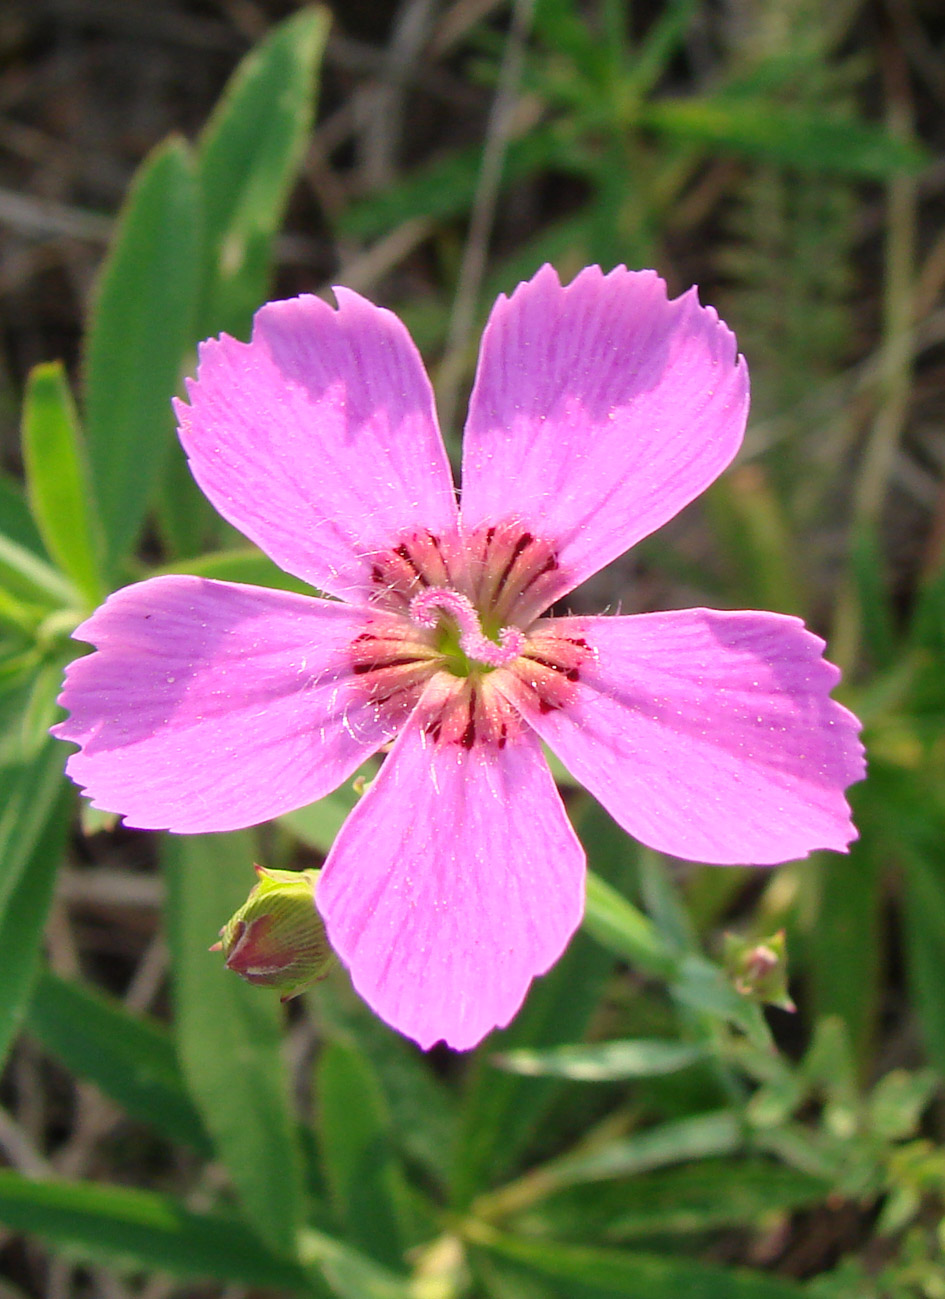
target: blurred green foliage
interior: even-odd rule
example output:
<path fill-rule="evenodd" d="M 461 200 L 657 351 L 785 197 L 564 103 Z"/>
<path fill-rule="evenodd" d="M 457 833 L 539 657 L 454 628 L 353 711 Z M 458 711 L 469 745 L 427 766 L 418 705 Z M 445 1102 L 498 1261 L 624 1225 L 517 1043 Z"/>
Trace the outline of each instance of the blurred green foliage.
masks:
<path fill-rule="evenodd" d="M 337 975 L 307 997 L 322 1042 L 310 1079 L 315 1117 L 289 1092 L 281 1010 L 265 991 L 244 986 L 204 954 L 208 942 L 248 889 L 260 839 L 250 834 L 169 840 L 163 850 L 176 1006 L 171 1030 L 43 967 L 41 935 L 64 851 L 71 799 L 61 776 L 63 752 L 47 738 L 70 631 L 110 588 L 151 571 L 139 547 L 149 523 L 160 541 L 162 568 L 299 589 L 246 543 L 233 544 L 185 473 L 169 405 L 198 339 L 223 329 L 242 335 L 265 293 L 278 231 L 312 120 L 316 80 L 327 30 L 326 14 L 306 8 L 274 30 L 238 70 L 196 147 L 174 139 L 139 169 L 88 314 L 83 399 L 77 411 L 61 366 L 41 365 L 24 392 L 25 492 L 11 479 L 0 480 L 0 1040 L 8 1049 L 21 1025 L 59 1063 L 200 1162 L 221 1166 L 198 1210 L 184 1188 L 169 1194 L 0 1173 L 0 1223 L 131 1275 L 155 1271 L 312 1296 L 549 1299 L 941 1299 L 945 1295 L 945 1154 L 938 1143 L 945 1067 L 945 565 L 941 545 L 895 602 L 885 568 L 876 493 L 888 487 L 888 463 L 882 453 L 901 430 L 897 393 L 912 380 L 901 299 L 915 290 L 916 268 L 903 260 L 908 203 L 924 155 L 909 130 L 865 120 L 855 90 L 873 73 L 860 56 L 843 56 L 856 3 L 754 0 L 730 28 L 712 77 L 684 85 L 681 71 L 703 15 L 695 0 L 668 0 L 640 39 L 632 38 L 625 6 L 537 0 L 522 73 L 522 122 L 511 130 L 500 185 L 503 195 L 539 179 L 573 187 L 581 201 L 500 252 L 478 287 L 477 310 L 551 258 L 565 275 L 587 262 L 669 265 L 708 193 L 727 196 L 705 267 L 723 279 L 718 305 L 738 331 L 755 375 L 755 419 L 742 465 L 712 490 L 704 514 L 711 545 L 684 566 L 648 543 L 640 548 L 649 569 L 696 585 L 708 600 L 784 609 L 830 627 L 847 674 L 844 696 L 864 719 L 871 758 L 869 782 L 853 792 L 861 838 L 848 857 L 794 864 L 759 878 L 744 871 L 683 872 L 635 846 L 588 799 L 574 795 L 571 806 L 592 867 L 585 928 L 554 971 L 538 981 L 517 1020 L 466 1061 L 430 1061 L 380 1024 Z M 422 218 L 430 224 L 441 283 L 422 303 L 399 303 L 420 342 L 434 354 L 444 347 L 462 232 L 479 185 L 480 147 L 460 148 L 348 206 L 335 217 L 337 236 L 360 246 Z M 732 914 L 745 942 L 784 930 L 799 1006 L 788 1054 L 756 999 L 737 987 L 721 962 L 720 925 Z M 853 368 L 856 214 L 860 181 L 885 186 L 891 197 L 878 354 Z M 281 819 L 265 836 L 269 859 L 326 851 L 357 794 L 348 789 Z M 855 1231 L 838 1230 L 829 1263 L 767 1270 L 766 1263 L 804 1215 L 852 1212 Z M 471 76 L 496 81 L 505 36 L 484 23 L 474 34 Z M 856 480 L 850 449 L 862 437 L 867 465 L 887 463 L 879 489 Z M 887 1035 L 888 1002 L 904 985 L 915 1022 L 895 1011 L 897 1041 Z M 888 925 L 904 968 L 890 982 Z"/>

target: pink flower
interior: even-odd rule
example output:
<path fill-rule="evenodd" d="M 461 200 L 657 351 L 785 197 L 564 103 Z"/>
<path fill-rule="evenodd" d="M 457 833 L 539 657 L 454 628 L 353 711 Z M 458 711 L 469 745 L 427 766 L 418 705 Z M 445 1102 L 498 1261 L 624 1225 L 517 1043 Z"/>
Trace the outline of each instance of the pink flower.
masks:
<path fill-rule="evenodd" d="M 258 823 L 326 795 L 382 746 L 394 742 L 377 778 L 344 825 L 326 863 L 317 896 L 331 942 L 363 996 L 383 1018 L 426 1048 L 438 1040 L 466 1049 L 514 1016 L 532 979 L 556 961 L 582 917 L 585 860 L 541 752 L 543 740 L 625 829 L 657 850 L 705 862 L 769 864 L 803 856 L 817 847 L 843 850 L 855 835 L 842 791 L 864 773 L 856 719 L 828 696 L 840 676 L 800 620 L 770 613 L 693 610 L 625 617 L 544 617 L 551 605 L 696 498 L 732 460 L 741 443 L 748 405 L 748 375 L 731 333 L 692 291 L 670 302 L 656 273 L 586 269 L 566 288 L 549 266 L 495 305 L 484 335 L 465 434 L 461 514 L 420 355 L 397 317 L 340 288 L 337 311 L 311 295 L 262 307 L 248 345 L 224 336 L 201 345 L 198 377 L 179 409 L 180 435 L 196 480 L 220 513 L 284 568 L 335 598 L 322 599 L 183 576 L 163 576 L 117 591 L 75 634 L 98 649 L 70 666 L 61 701 L 73 714 L 54 731 L 81 746 L 66 769 L 102 809 L 123 813 L 128 826 L 184 832 L 222 831 Z"/>

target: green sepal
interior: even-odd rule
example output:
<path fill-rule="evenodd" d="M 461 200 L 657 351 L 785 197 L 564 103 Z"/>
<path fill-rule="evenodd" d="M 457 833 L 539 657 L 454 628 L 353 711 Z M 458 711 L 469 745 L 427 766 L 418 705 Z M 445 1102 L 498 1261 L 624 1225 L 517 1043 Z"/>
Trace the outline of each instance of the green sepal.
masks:
<path fill-rule="evenodd" d="M 225 965 L 250 983 L 280 990 L 283 1002 L 297 995 L 327 975 L 335 959 L 326 935 L 324 924 L 315 906 L 315 891 L 320 871 L 311 869 L 302 872 L 270 869 L 256 865 L 258 880 L 244 904 L 220 931 L 220 941 L 210 950 L 222 950 L 226 957 Z"/>

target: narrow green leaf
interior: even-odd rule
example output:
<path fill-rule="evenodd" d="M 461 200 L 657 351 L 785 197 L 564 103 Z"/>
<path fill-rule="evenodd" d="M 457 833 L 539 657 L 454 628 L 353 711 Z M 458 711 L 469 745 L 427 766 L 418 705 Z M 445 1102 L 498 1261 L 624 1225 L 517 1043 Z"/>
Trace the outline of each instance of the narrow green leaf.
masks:
<path fill-rule="evenodd" d="M 90 1080 L 128 1113 L 152 1125 L 174 1141 L 180 1142 L 209 1157 L 214 1151 L 205 1128 L 188 1095 L 170 1035 L 156 1022 L 130 1014 L 119 1002 L 85 986 L 59 978 L 48 970 L 38 980 L 28 1014 L 28 1029 L 54 1058 L 79 1078 Z"/>
<path fill-rule="evenodd" d="M 692 18 L 698 7 L 698 0 L 671 0 L 655 18 L 640 47 L 631 60 L 629 70 L 629 87 L 635 96 L 642 97 L 652 90 L 666 71 L 667 67 L 686 37 Z"/>
<path fill-rule="evenodd" d="M 71 582 L 56 569 L 32 550 L 0 532 L 0 588 L 7 594 L 17 596 L 46 610 L 63 607 L 74 608 L 80 603 L 78 594 Z"/>
<path fill-rule="evenodd" d="M 672 1295 L 683 1295 L 688 1299 L 799 1299 L 806 1292 L 796 1284 L 773 1276 L 655 1255 L 593 1248 L 544 1240 L 535 1241 L 476 1228 L 474 1239 L 484 1248 L 553 1280 L 567 1285 L 567 1294 L 574 1299 L 664 1299 Z"/>
<path fill-rule="evenodd" d="M 772 1048 L 771 1034 L 760 1006 L 737 991 L 730 979 L 718 966 L 698 955 L 689 955 L 682 960 L 678 976 L 671 983 L 672 996 L 682 1005 L 709 1017 L 722 1020 L 739 1028 L 759 1050 L 766 1051 Z"/>
<path fill-rule="evenodd" d="M 672 865 L 663 855 L 644 846 L 639 853 L 640 870 L 639 874 L 640 892 L 643 903 L 667 946 L 676 953 L 702 954 L 694 923 L 685 904 L 681 891 L 674 877 Z"/>
<path fill-rule="evenodd" d="M 317 1064 L 318 1126 L 322 1162 L 336 1213 L 348 1241 L 388 1266 L 401 1266 L 408 1241 L 408 1212 L 407 1185 L 392 1140 L 390 1113 L 370 1064 L 356 1050 L 335 1041 L 322 1050 Z"/>
<path fill-rule="evenodd" d="M 72 796 L 61 779 L 45 822 L 35 839 L 33 850 L 0 916 L 0 952 L 4 953 L 0 966 L 0 1062 L 4 1061 L 8 1049 L 24 1018 L 38 970 L 42 940 L 67 835 Z"/>
<path fill-rule="evenodd" d="M 517 1220 L 517 1227 L 527 1235 L 550 1235 L 579 1241 L 598 1240 L 604 1243 L 622 1243 L 649 1236 L 693 1233 L 757 1223 L 768 1214 L 793 1211 L 823 1201 L 833 1188 L 829 1182 L 761 1157 L 736 1160 L 707 1159 L 592 1185 L 584 1184 L 556 1193 Z"/>
<path fill-rule="evenodd" d="M 240 338 L 248 337 L 252 315 L 268 295 L 274 243 L 300 165 L 313 114 L 318 69 L 328 27 L 327 10 L 308 7 L 281 24 L 238 65 L 204 131 L 197 150 L 197 179 L 202 202 L 203 236 L 199 256 L 194 337 L 199 339 L 225 331 Z M 160 532 L 170 554 L 197 555 L 221 535 L 222 523 L 194 482 L 182 454 L 172 454 L 160 479 L 157 506 Z"/>
<path fill-rule="evenodd" d="M 882 1077 L 868 1098 L 866 1130 L 888 1141 L 902 1141 L 916 1136 L 923 1114 L 940 1090 L 940 1080 L 935 1070 L 927 1069 L 911 1072 L 898 1067 Z"/>
<path fill-rule="evenodd" d="M 200 336 L 226 331 L 240 337 L 246 334 L 252 313 L 264 298 L 270 272 L 273 239 L 282 222 L 288 196 L 298 170 L 313 115 L 317 73 L 329 26 L 328 11 L 320 7 L 307 7 L 280 25 L 244 60 L 232 78 L 206 128 L 199 147 L 199 176 L 205 211 L 204 291 L 200 312 Z"/>
<path fill-rule="evenodd" d="M 57 698 L 61 685 L 66 659 L 56 646 L 52 652 L 46 653 L 43 644 L 0 643 L 0 773 L 0 810 L 4 804 L 5 782 L 13 780 L 14 769 L 30 764 L 50 743 L 49 729 L 57 715 Z M 53 615 L 41 621 L 34 631 L 37 641 L 41 641 Z M 60 749 L 60 766 L 64 763 L 68 750 Z M 0 880 L 4 868 L 0 862 Z M 67 657 L 74 657 L 74 649 Z"/>
<path fill-rule="evenodd" d="M 545 44 L 558 55 L 566 54 L 570 64 L 581 74 L 581 78 L 592 83 L 599 82 L 606 67 L 604 52 L 597 36 L 571 0 L 539 0 L 534 9 L 534 23 L 536 32 Z"/>
<path fill-rule="evenodd" d="M 285 1289 L 294 1293 L 311 1294 L 313 1289 L 304 1269 L 266 1252 L 239 1220 L 215 1214 L 194 1213 L 170 1197 L 123 1187 L 111 1187 L 88 1182 L 34 1181 L 4 1169 L 0 1173 L 0 1221 L 12 1229 L 40 1237 L 74 1256 L 91 1262 L 111 1264 L 132 1271 L 152 1270 L 187 1279 L 204 1278 Z"/>
<path fill-rule="evenodd" d="M 732 471 L 716 481 L 705 495 L 704 502 L 715 538 L 723 550 L 727 594 L 732 603 L 740 602 L 748 607 L 770 609 L 787 613 L 796 613 L 804 609 L 798 549 L 793 543 L 789 520 L 775 487 L 758 464 L 752 464 Z"/>
<path fill-rule="evenodd" d="M 33 649 L 21 653 L 4 646 L 0 656 L 0 809 L 5 799 L 4 786 L 17 766 L 27 760 L 22 731 L 23 718 L 31 697 L 39 657 Z"/>
<path fill-rule="evenodd" d="M 839 1015 L 856 1048 L 860 1064 L 868 1066 L 868 1046 L 878 1013 L 882 960 L 877 956 L 883 913 L 883 878 L 888 863 L 900 863 L 903 871 L 903 900 L 902 937 L 914 1001 L 933 1061 L 945 1072 L 945 989 L 940 976 L 941 944 L 945 939 L 945 875 L 939 866 L 945 830 L 945 798 L 942 783 L 927 767 L 893 766 L 882 756 L 879 731 L 867 781 L 851 790 L 854 819 L 862 832 L 847 857 L 829 856 L 817 878 L 826 899 L 823 934 L 818 917 L 824 902 L 812 916 L 810 940 L 817 1010 Z M 902 702 L 889 706 L 904 741 L 910 748 L 919 744 L 909 732 Z"/>
<path fill-rule="evenodd" d="M 456 1108 L 453 1093 L 430 1067 L 427 1056 L 376 1017 L 362 1000 L 341 980 L 326 980 L 312 993 L 311 1006 L 319 1018 L 325 1038 L 344 1043 L 370 1061 L 382 1089 L 392 1120 L 392 1137 L 405 1157 L 442 1185 L 446 1185 L 455 1140 Z"/>
<path fill-rule="evenodd" d="M 473 1267 L 475 1276 L 485 1299 L 561 1299 L 561 1290 L 556 1287 L 552 1288 L 546 1278 L 540 1278 L 532 1272 L 525 1272 L 521 1267 L 479 1250 L 467 1251 L 468 1262 Z"/>
<path fill-rule="evenodd" d="M 856 595 L 861 623 L 861 643 L 873 671 L 893 668 L 900 657 L 897 632 L 897 619 L 882 541 L 873 523 L 861 522 L 853 531 L 848 545 L 849 567 Z"/>
<path fill-rule="evenodd" d="M 155 517 L 164 553 L 170 558 L 184 559 L 199 556 L 208 548 L 220 544 L 220 535 L 227 527 L 196 484 L 182 449 L 174 446 L 168 457 L 159 483 L 155 507 Z M 185 369 L 191 374 L 196 367 L 196 360 L 185 363 Z"/>
<path fill-rule="evenodd" d="M 689 1016 L 690 1026 L 704 1042 L 713 1038 L 712 1019 L 721 1019 L 740 1028 L 759 1049 L 765 1050 L 771 1047 L 770 1033 L 760 1007 L 737 991 L 728 975 L 718 966 L 703 956 L 692 918 L 661 854 L 644 848 L 640 854 L 641 887 L 657 938 L 670 955 L 672 965 L 664 973 L 674 999 L 688 1012 L 696 1012 L 695 1017 Z"/>
<path fill-rule="evenodd" d="M 30 654 L 35 662 L 41 657 L 41 653 L 34 643 L 37 637 L 37 630 L 49 615 L 48 606 L 39 605 L 27 599 L 15 596 L 0 587 L 0 629 L 12 637 L 13 643 L 3 643 L 2 652 L 4 660 L 8 660 L 11 654 L 22 653 Z M 9 669 L 4 675 L 9 678 Z"/>
<path fill-rule="evenodd" d="M 874 836 L 869 833 L 866 804 L 872 796 L 865 786 L 850 791 L 855 823 L 860 826 L 862 837 L 851 845 L 849 855 L 829 854 L 819 858 L 817 879 L 819 896 L 815 915 L 811 917 L 807 962 L 815 1016 L 837 1015 L 844 1020 L 859 1063 L 867 1069 L 879 1008 L 882 969 L 883 879 L 885 858 Z"/>
<path fill-rule="evenodd" d="M 917 590 L 909 634 L 910 642 L 916 646 L 931 650 L 936 653 L 945 653 L 945 561 L 937 571 L 926 575 Z"/>
<path fill-rule="evenodd" d="M 768 101 L 733 95 L 725 99 L 665 99 L 651 102 L 640 108 L 640 122 L 658 132 L 687 143 L 698 144 L 811 172 L 859 176 L 865 179 L 883 180 L 902 172 L 916 172 L 927 162 L 923 150 L 867 123 L 822 113 L 772 105 Z"/>
<path fill-rule="evenodd" d="M 339 230 L 350 238 L 369 240 L 381 237 L 405 222 L 418 217 L 440 221 L 464 214 L 473 201 L 481 163 L 481 144 L 453 152 L 353 206 L 339 216 Z M 535 173 L 554 167 L 583 173 L 586 169 L 579 161 L 580 155 L 571 142 L 566 145 L 553 128 L 541 127 L 523 138 L 509 142 L 503 165 L 502 189 Z"/>
<path fill-rule="evenodd" d="M 169 932 L 173 960 L 178 1055 L 194 1101 L 241 1198 L 246 1215 L 259 1236 L 280 1253 L 293 1256 L 303 1216 L 302 1165 L 288 1104 L 285 1072 L 281 1056 L 282 1014 L 277 998 L 268 990 L 252 987 L 226 969 L 219 954 L 207 951 L 222 924 L 243 904 L 252 882 L 253 843 L 249 834 L 167 837 L 162 848 L 168 886 Z"/>
<path fill-rule="evenodd" d="M 745 1140 L 744 1133 L 735 1116 L 729 1110 L 716 1110 L 656 1125 L 622 1139 L 613 1140 L 598 1150 L 561 1157 L 546 1168 L 549 1186 L 564 1186 L 635 1175 L 655 1169 L 688 1161 L 733 1154 L 741 1150 Z"/>
<path fill-rule="evenodd" d="M 47 551 L 93 606 L 105 596 L 99 566 L 94 506 L 79 422 L 62 363 L 36 365 L 28 378 L 24 404 L 22 437 L 28 496 Z"/>
<path fill-rule="evenodd" d="M 45 833 L 63 788 L 62 769 L 65 751 L 58 741 L 48 738 L 39 752 L 29 761 L 4 771 L 0 783 L 0 915 L 6 909 Z"/>
<path fill-rule="evenodd" d="M 317 1269 L 340 1299 L 419 1299 L 418 1290 L 407 1281 L 345 1244 L 314 1229 L 305 1228 L 300 1237 L 300 1251 L 306 1264 Z"/>
<path fill-rule="evenodd" d="M 85 359 L 87 437 L 92 480 L 103 530 L 106 571 L 113 571 L 135 544 L 171 445 L 173 421 L 171 400 L 177 388 L 184 351 L 191 342 L 198 281 L 197 266 L 199 216 L 197 191 L 188 150 L 182 141 L 173 139 L 155 150 L 140 168 L 121 213 L 114 242 L 101 276 L 91 315 Z"/>
<path fill-rule="evenodd" d="M 28 503 L 20 483 L 8 474 L 0 472 L 0 520 L 2 520 L 2 531 L 8 538 L 35 555 L 42 556 L 44 552 L 44 546 Z"/>
<path fill-rule="evenodd" d="M 942 953 L 945 948 L 945 871 L 940 858 L 941 838 L 935 853 L 926 854 L 913 850 L 905 852 L 905 912 L 903 932 L 910 986 L 927 1051 L 939 1072 L 945 1076 L 945 982 L 942 978 Z"/>
<path fill-rule="evenodd" d="M 677 970 L 677 958 L 667 945 L 652 921 L 604 880 L 589 869 L 587 883 L 584 929 L 599 943 L 640 971 L 661 978 L 671 977 Z"/>
<path fill-rule="evenodd" d="M 522 1050 L 508 1052 L 495 1057 L 495 1062 L 502 1068 L 527 1076 L 552 1076 L 581 1081 L 614 1081 L 632 1078 L 659 1076 L 682 1069 L 704 1057 L 706 1053 L 701 1047 L 671 1040 L 637 1039 L 552 1048 L 544 1051 Z"/>
<path fill-rule="evenodd" d="M 37 662 L 28 694 L 19 721 L 19 735 L 22 753 L 26 759 L 35 756 L 50 742 L 49 729 L 60 714 L 58 699 L 62 686 L 65 667 L 75 656 L 75 646 L 60 640 Z M 40 640 L 55 620 L 55 615 L 38 628 Z M 60 761 L 64 760 L 64 751 L 60 749 Z M 71 617 L 65 622 L 71 627 Z"/>

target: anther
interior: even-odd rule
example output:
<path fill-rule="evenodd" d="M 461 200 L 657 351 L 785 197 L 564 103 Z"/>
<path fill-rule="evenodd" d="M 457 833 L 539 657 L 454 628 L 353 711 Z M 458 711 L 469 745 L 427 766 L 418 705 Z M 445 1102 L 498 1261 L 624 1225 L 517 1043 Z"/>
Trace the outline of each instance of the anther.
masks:
<path fill-rule="evenodd" d="M 417 593 L 410 602 L 410 617 L 417 626 L 430 629 L 435 628 L 439 620 L 439 615 L 444 613 L 453 619 L 459 631 L 459 646 L 467 657 L 483 665 L 495 668 L 506 666 L 520 656 L 527 642 L 524 634 L 519 628 L 512 626 L 501 628 L 498 644 L 484 634 L 475 608 L 466 596 L 450 588 L 431 587 Z"/>

